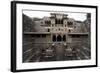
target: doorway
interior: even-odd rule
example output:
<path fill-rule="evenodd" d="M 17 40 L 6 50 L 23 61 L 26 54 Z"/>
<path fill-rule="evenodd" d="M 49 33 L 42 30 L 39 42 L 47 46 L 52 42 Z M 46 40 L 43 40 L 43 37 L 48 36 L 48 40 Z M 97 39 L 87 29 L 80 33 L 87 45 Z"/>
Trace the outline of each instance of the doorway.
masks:
<path fill-rule="evenodd" d="M 62 39 L 61 35 L 58 35 L 57 37 L 57 41 L 60 42 L 62 41 Z"/>

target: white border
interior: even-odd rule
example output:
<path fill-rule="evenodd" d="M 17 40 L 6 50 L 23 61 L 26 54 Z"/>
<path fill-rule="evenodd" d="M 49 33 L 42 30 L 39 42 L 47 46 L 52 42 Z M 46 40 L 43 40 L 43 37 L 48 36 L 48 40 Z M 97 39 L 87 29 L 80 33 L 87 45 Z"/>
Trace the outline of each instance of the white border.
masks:
<path fill-rule="evenodd" d="M 46 68 L 61 67 L 65 67 L 78 66 L 93 65 L 97 64 L 96 63 L 96 46 L 95 42 L 96 44 L 96 38 L 95 40 L 96 36 L 95 37 L 96 33 L 95 32 L 96 28 L 95 30 L 96 26 L 96 15 L 95 17 L 96 10 L 93 8 L 87 8 L 75 7 L 71 7 L 63 6 L 65 7 L 61 6 L 62 7 L 58 6 L 54 6 L 36 5 L 20 4 L 17 4 L 17 19 L 16 23 L 17 29 L 17 41 L 16 39 L 17 45 L 16 44 L 17 48 L 16 46 L 17 51 L 16 49 L 17 54 L 16 63 L 17 61 L 16 65 L 17 63 L 16 67 L 17 65 L 17 70 L 29 69 L 33 69 Z M 40 9 L 44 10 L 63 11 L 79 12 L 84 12 L 91 13 L 91 30 L 92 28 L 91 33 L 91 37 L 92 35 L 91 40 L 91 60 L 82 60 L 78 61 L 80 60 L 76 61 L 64 61 L 50 62 L 46 62 L 30 63 L 22 63 L 22 40 L 21 42 L 22 38 L 22 9 L 26 9 L 37 10 L 42 10 Z"/>

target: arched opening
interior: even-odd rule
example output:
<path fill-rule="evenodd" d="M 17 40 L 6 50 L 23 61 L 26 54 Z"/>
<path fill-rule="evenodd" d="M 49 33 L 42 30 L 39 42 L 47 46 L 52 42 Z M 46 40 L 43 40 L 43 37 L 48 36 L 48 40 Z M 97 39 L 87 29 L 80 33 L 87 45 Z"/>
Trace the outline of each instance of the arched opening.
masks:
<path fill-rule="evenodd" d="M 70 33 L 71 31 L 69 28 L 68 32 Z"/>
<path fill-rule="evenodd" d="M 59 43 L 62 39 L 60 35 L 57 36 L 57 41 L 59 41 Z"/>
<path fill-rule="evenodd" d="M 50 29 L 48 29 L 48 32 L 50 32 Z"/>
<path fill-rule="evenodd" d="M 63 35 L 63 41 L 66 41 L 66 37 L 67 36 Z"/>
<path fill-rule="evenodd" d="M 56 40 L 56 36 L 54 34 L 52 39 L 54 43 Z"/>

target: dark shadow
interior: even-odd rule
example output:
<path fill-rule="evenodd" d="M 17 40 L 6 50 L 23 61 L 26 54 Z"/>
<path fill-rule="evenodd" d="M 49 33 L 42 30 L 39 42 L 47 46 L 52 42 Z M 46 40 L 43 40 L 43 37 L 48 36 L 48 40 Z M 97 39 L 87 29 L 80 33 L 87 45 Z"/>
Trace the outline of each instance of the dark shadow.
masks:
<path fill-rule="evenodd" d="M 54 34 L 52 39 L 54 43 L 56 40 L 56 36 Z"/>
<path fill-rule="evenodd" d="M 57 41 L 60 42 L 62 39 L 61 35 L 58 35 L 57 37 Z"/>
<path fill-rule="evenodd" d="M 63 41 L 66 41 L 66 37 L 67 36 L 63 35 Z"/>

